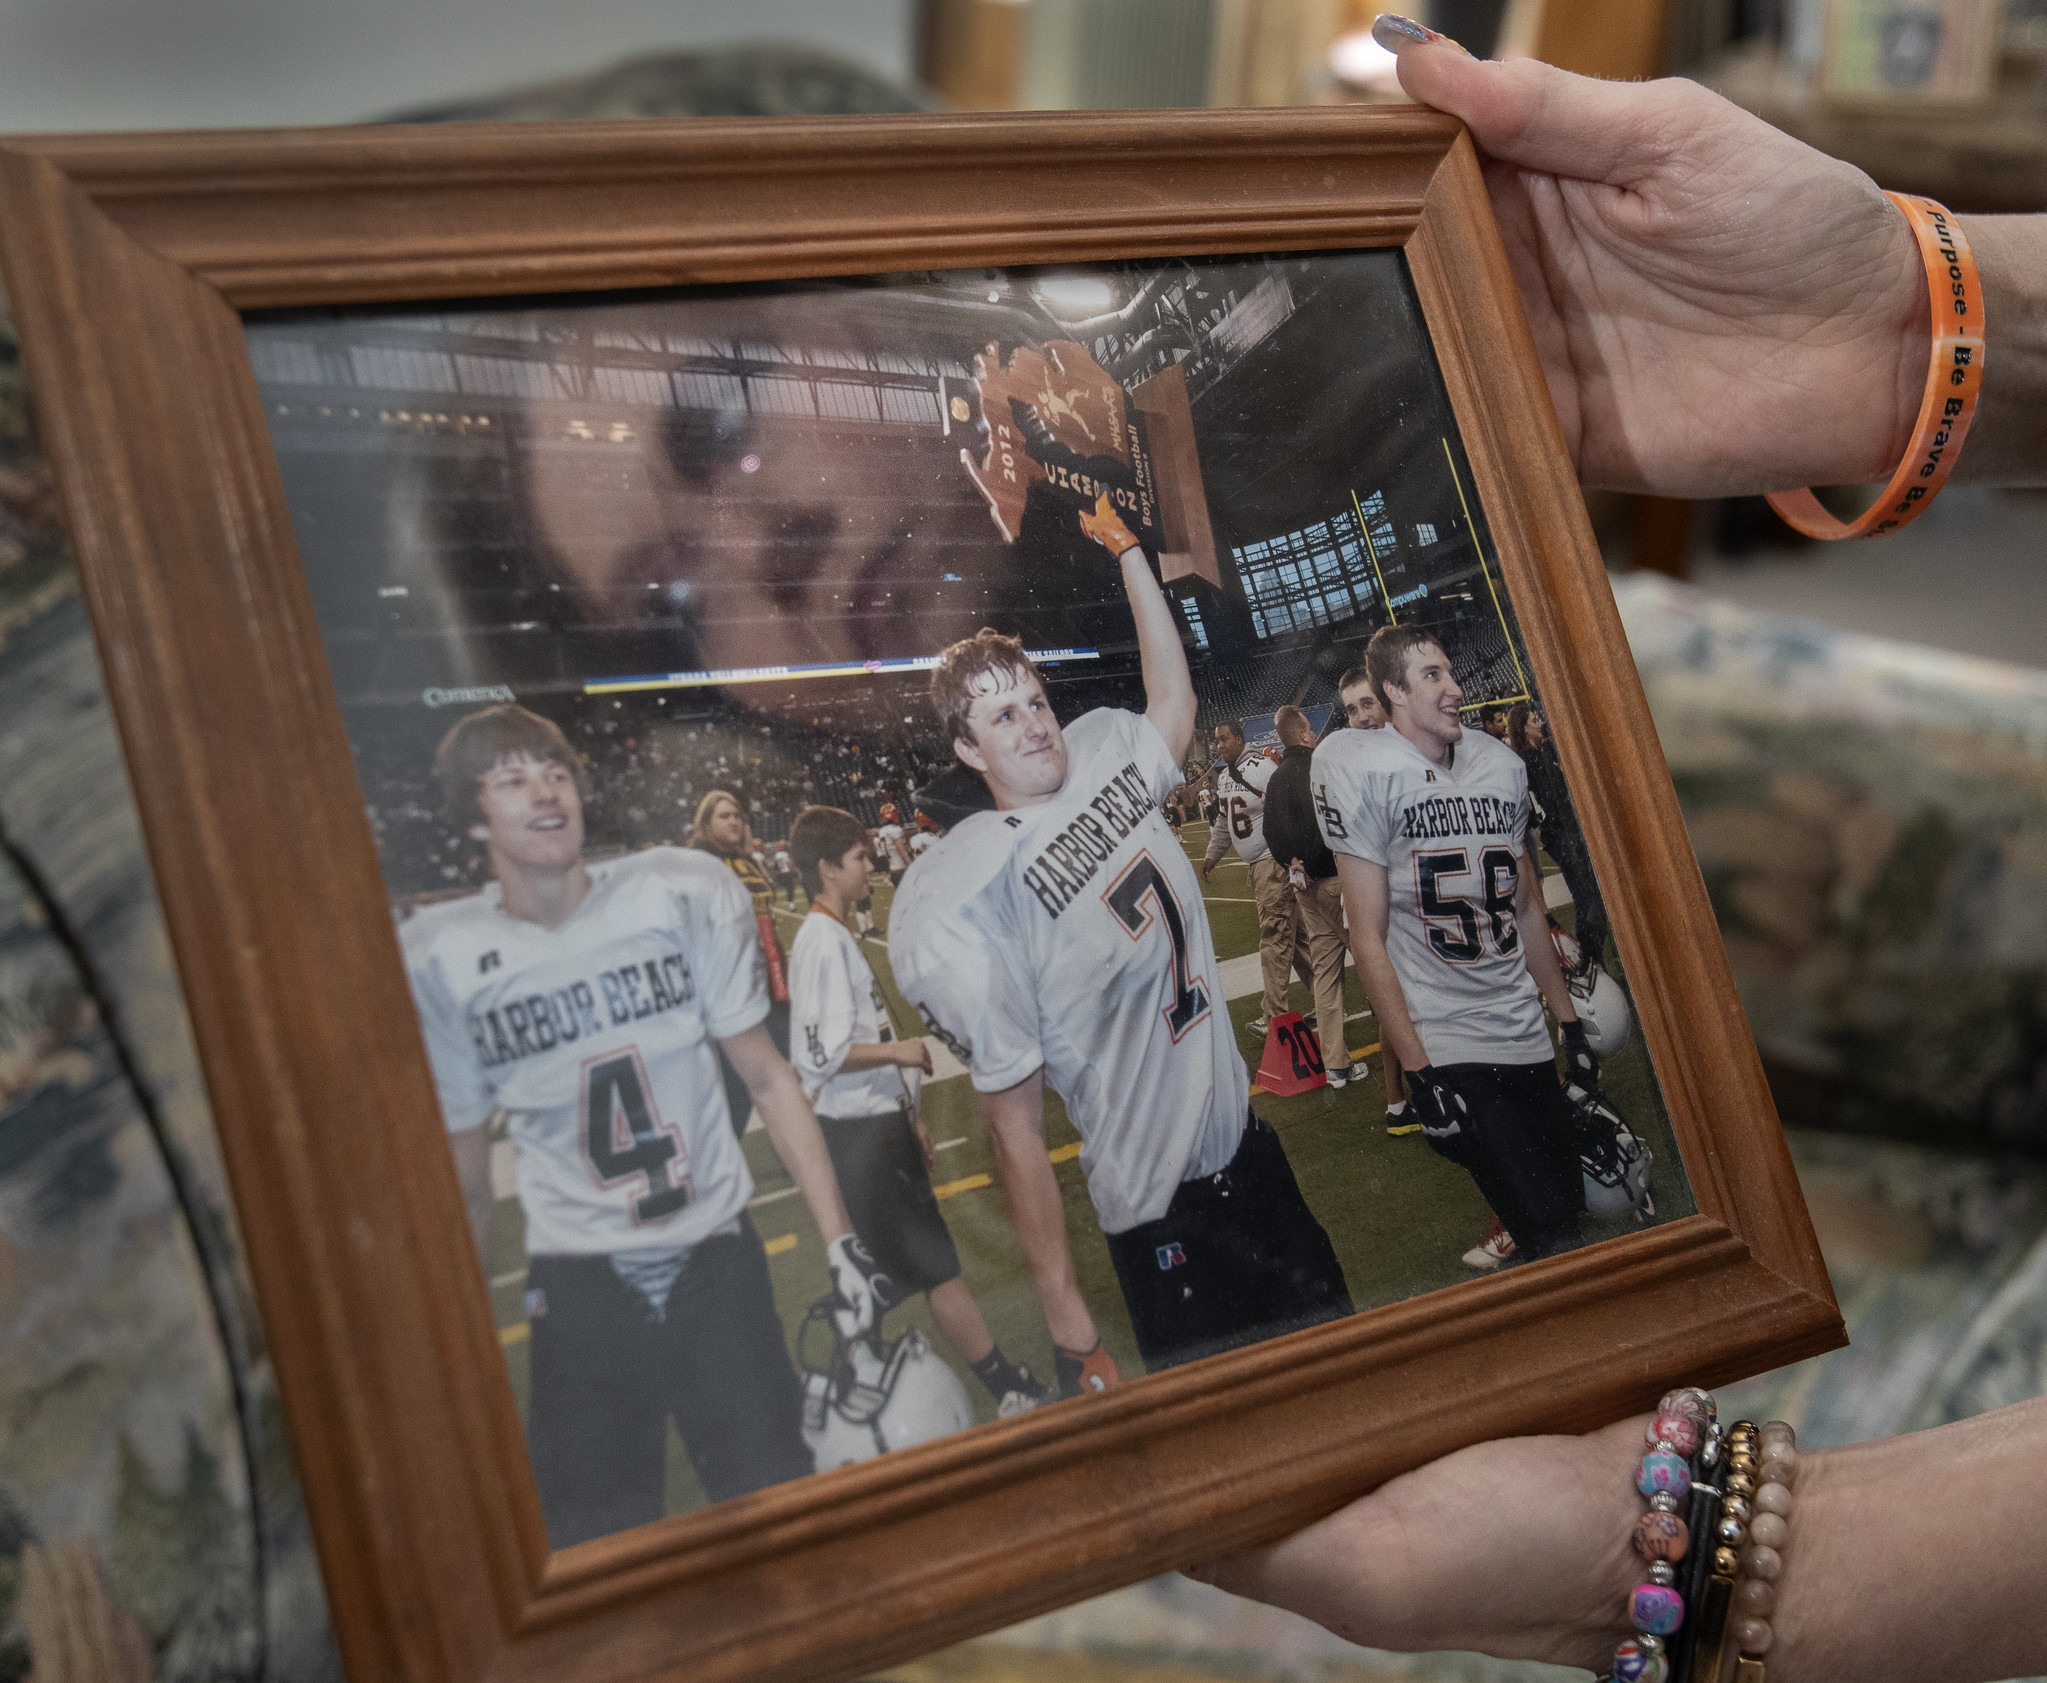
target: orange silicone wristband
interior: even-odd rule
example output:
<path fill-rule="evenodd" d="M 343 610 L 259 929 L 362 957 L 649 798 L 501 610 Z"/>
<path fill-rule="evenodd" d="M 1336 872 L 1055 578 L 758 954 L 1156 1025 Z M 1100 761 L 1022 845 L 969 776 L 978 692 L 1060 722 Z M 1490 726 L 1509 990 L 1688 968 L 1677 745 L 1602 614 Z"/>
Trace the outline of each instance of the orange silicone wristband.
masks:
<path fill-rule="evenodd" d="M 1894 193 L 1885 194 L 1906 216 L 1919 245 L 1927 275 L 1931 305 L 1932 343 L 1927 387 L 1910 447 L 1875 504 L 1852 523 L 1843 523 L 1825 509 L 1808 488 L 1772 494 L 1766 500 L 1797 531 L 1817 539 L 1867 538 L 1900 529 L 1926 510 L 1949 477 L 1976 410 L 1983 372 L 1984 310 L 1978 271 L 1967 241 L 1952 214 L 1934 200 Z"/>

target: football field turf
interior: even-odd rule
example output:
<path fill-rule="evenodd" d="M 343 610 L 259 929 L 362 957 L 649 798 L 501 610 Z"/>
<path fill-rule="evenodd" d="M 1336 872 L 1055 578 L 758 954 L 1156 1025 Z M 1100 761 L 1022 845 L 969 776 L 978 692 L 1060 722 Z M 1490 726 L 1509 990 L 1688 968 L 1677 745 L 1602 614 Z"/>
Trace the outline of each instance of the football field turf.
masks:
<path fill-rule="evenodd" d="M 1255 1084 L 1263 1043 L 1244 1027 L 1260 1010 L 1256 914 L 1246 870 L 1232 853 L 1212 872 L 1204 895 L 1237 1039 L 1253 1074 L 1253 1108 L 1277 1130 L 1303 1193 L 1333 1242 L 1357 1308 L 1368 1308 L 1476 1277 L 1459 1259 L 1486 1230 L 1491 1215 L 1467 1174 L 1431 1153 L 1418 1133 L 1388 1136 L 1378 1031 L 1353 968 L 1346 970 L 1347 1040 L 1363 1074 L 1340 1091 L 1321 1088 L 1286 1099 L 1263 1093 Z M 923 1088 L 922 1114 L 938 1149 L 932 1178 L 962 1262 L 964 1278 L 1005 1354 L 1047 1381 L 1052 1373 L 1052 1344 L 1005 1206 L 970 1080 L 934 1040 L 937 1072 Z M 756 1119 L 743 1143 L 757 1186 L 750 1213 L 768 1249 L 776 1300 L 792 1345 L 807 1307 L 828 1290 L 823 1246 L 806 1210 Z M 1066 1204 L 1068 1233 L 1081 1286 L 1107 1347 L 1127 1377 L 1142 1373 L 1115 1277 L 1078 1165 L 1079 1141 L 1056 1095 L 1046 1092 L 1046 1142 Z M 1654 1191 L 1659 1221 L 1694 1211 L 1638 1030 L 1603 1068 L 1603 1086 L 1613 1105 L 1655 1152 Z M 493 1165 L 497 1193 L 491 1280 L 494 1309 L 522 1414 L 526 1389 L 523 1224 L 511 1180 L 511 1146 L 499 1143 Z M 921 1034 L 922 1024 L 892 982 L 884 936 L 892 889 L 877 877 L 872 907 L 879 929 L 861 943 L 886 995 L 898 1034 Z M 705 1498 L 671 1430 L 667 1496 L 671 1513 L 701 1505 Z M 888 1332 L 913 1323 L 934 1334 L 922 1297 L 890 1313 Z M 981 1419 L 993 1418 L 993 1400 L 955 1361 Z M 1206 824 L 1189 823 L 1182 844 L 1198 864 L 1209 836 Z M 800 906 L 776 911 L 786 950 L 804 916 Z M 1587 1218 L 1588 1240 L 1632 1228 L 1630 1218 L 1603 1223 Z M 1314 1021 L 1309 991 L 1295 978 L 1291 1006 Z M 1555 914 L 1568 928 L 1572 916 L 1567 903 Z"/>

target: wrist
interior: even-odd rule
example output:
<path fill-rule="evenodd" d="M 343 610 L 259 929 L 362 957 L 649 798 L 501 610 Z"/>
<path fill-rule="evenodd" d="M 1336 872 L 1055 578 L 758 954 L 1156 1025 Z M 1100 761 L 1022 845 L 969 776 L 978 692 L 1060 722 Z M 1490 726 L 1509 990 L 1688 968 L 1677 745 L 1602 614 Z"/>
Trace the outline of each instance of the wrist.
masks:
<path fill-rule="evenodd" d="M 1888 348 L 1888 355 L 1875 362 L 1876 385 L 1870 394 L 1879 414 L 1887 413 L 1891 420 L 1876 455 L 1856 472 L 1845 475 L 1840 482 L 1886 482 L 1910 449 L 1927 384 L 1932 342 L 1927 273 L 1917 240 L 1905 215 L 1888 202 L 1889 232 L 1872 261 L 1873 308 L 1877 317 L 1877 343 Z"/>

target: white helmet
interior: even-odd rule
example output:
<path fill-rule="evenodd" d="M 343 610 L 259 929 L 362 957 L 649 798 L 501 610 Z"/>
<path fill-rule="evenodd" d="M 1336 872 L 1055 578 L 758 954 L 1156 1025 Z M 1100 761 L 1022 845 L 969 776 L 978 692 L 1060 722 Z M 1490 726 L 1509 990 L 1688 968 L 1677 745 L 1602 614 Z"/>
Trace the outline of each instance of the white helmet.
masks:
<path fill-rule="evenodd" d="M 1628 1001 L 1619 984 L 1598 965 L 1592 965 L 1568 980 L 1575 1012 L 1584 1028 L 1593 1053 L 1603 1060 L 1617 1055 L 1628 1044 L 1631 1016 Z"/>
<path fill-rule="evenodd" d="M 1566 1090 L 1578 1121 L 1580 1162 L 1587 1213 L 1607 1218 L 1632 1213 L 1639 1224 L 1656 1214 L 1650 1187 L 1653 1153 L 1603 1098 L 1573 1086 Z"/>
<path fill-rule="evenodd" d="M 909 1327 L 889 1344 L 867 1336 L 848 1343 L 834 1336 L 829 1366 L 820 1370 L 805 1361 L 802 1433 L 820 1472 L 963 1430 L 975 1424 L 974 1410 L 962 1384 L 918 1328 Z M 798 1335 L 799 1357 L 814 1321 L 829 1325 L 835 1299 L 828 1297 L 812 1306 Z"/>
<path fill-rule="evenodd" d="M 1581 960 L 1581 948 L 1574 936 L 1553 920 L 1548 925 L 1551 940 L 1561 967 L 1567 979 L 1574 977 L 1579 968 Z"/>

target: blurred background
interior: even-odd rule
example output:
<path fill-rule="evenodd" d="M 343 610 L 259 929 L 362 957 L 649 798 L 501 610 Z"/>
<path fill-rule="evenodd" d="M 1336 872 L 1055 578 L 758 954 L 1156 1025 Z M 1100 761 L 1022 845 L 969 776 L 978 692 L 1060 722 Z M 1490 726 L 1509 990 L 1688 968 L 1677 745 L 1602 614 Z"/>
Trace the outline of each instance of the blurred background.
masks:
<path fill-rule="evenodd" d="M 1587 499 L 1855 1347 L 1733 1388 L 1730 1406 L 1792 1418 L 1812 1445 L 1930 1426 L 2047 1389 L 2047 499 L 1955 486 L 1908 532 L 1861 547 L 1802 543 L 1757 500 Z M 337 1679 L 323 1598 L 178 986 L 11 330 L 0 300 L 0 1681 Z M 0 132 L 406 121 L 1287 104 L 1398 99 L 1388 60 L 1362 33 L 1375 7 L 1348 0 L 592 0 L 571 9 L 529 0 L 0 0 Z M 2047 210 L 2047 0 L 1418 0 L 1417 13 L 1480 53 L 1525 54 L 1601 77 L 1693 76 L 1807 142 L 1964 213 Z M 1532 1677 L 1469 1655 L 1370 1655 L 1296 1620 L 1166 1577 L 897 1669 L 909 1680 Z"/>

